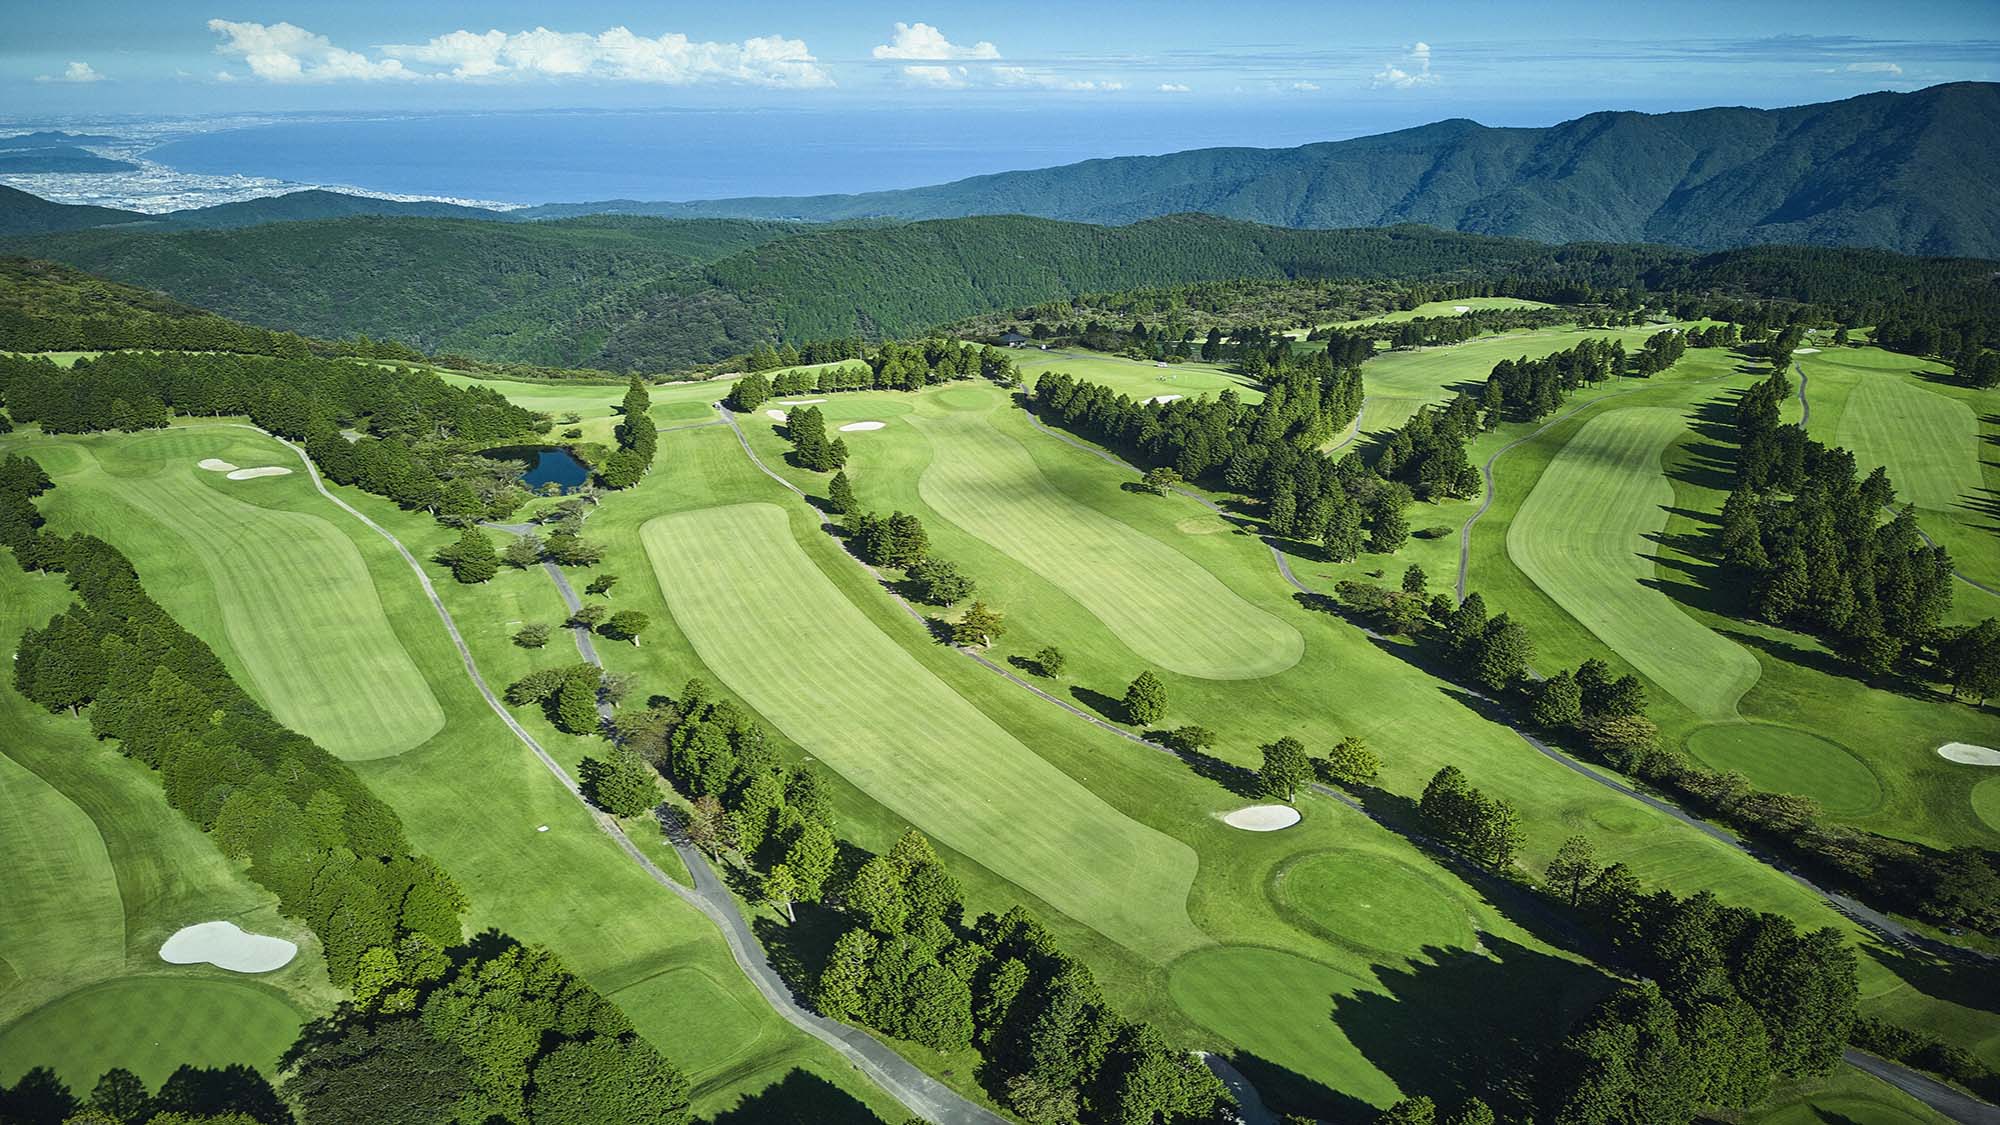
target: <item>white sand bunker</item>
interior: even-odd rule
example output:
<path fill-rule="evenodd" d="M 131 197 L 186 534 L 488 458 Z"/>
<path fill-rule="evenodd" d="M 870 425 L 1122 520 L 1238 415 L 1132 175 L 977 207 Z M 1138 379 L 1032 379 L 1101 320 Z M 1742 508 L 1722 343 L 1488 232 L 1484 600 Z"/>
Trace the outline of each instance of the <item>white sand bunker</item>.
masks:
<path fill-rule="evenodd" d="M 230 971 L 242 973 L 264 973 L 283 967 L 295 957 L 298 948 L 293 942 L 272 936 L 250 933 L 227 921 L 211 921 L 182 928 L 169 937 L 159 950 L 162 960 L 176 964 L 212 964 Z"/>
<path fill-rule="evenodd" d="M 1792 354 L 1796 355 L 1811 354 L 1819 353 L 1821 349 L 1814 347 L 1800 347 L 1793 349 Z"/>
<path fill-rule="evenodd" d="M 765 412 L 766 416 L 774 421 L 783 422 L 787 421 L 788 415 L 786 411 L 774 409 L 767 409 Z"/>
<path fill-rule="evenodd" d="M 1168 394 L 1164 395 L 1153 396 L 1145 399 L 1142 405 L 1146 405 L 1158 403 L 1168 403 L 1179 400 L 1185 396 L 1177 394 Z"/>
<path fill-rule="evenodd" d="M 886 424 L 880 421 L 860 421 L 843 425 L 838 428 L 842 432 L 872 431 L 883 429 Z"/>
<path fill-rule="evenodd" d="M 779 405 L 788 407 L 818 404 L 826 402 L 826 398 L 812 398 L 801 400 L 780 400 Z"/>
<path fill-rule="evenodd" d="M 240 469 L 236 469 L 227 473 L 226 478 L 232 480 L 244 480 L 264 477 L 288 475 L 294 470 L 281 466 L 265 466 Z"/>
<path fill-rule="evenodd" d="M 1466 305 L 1456 305 L 1453 307 L 1455 313 L 1463 314 L 1471 311 L 1471 307 Z"/>
<path fill-rule="evenodd" d="M 1950 742 L 1939 747 L 1936 752 L 1945 759 L 1962 764 L 2000 767 L 2000 751 L 1977 745 L 1958 742 Z"/>
<path fill-rule="evenodd" d="M 1300 814 L 1294 807 L 1287 805 L 1253 805 L 1231 812 L 1223 817 L 1224 822 L 1235 828 L 1256 832 L 1268 832 L 1282 830 L 1299 822 Z"/>
<path fill-rule="evenodd" d="M 237 466 L 232 463 L 217 458 L 207 458 L 198 462 L 198 467 L 204 470 L 215 472 L 232 472 L 237 470 Z"/>

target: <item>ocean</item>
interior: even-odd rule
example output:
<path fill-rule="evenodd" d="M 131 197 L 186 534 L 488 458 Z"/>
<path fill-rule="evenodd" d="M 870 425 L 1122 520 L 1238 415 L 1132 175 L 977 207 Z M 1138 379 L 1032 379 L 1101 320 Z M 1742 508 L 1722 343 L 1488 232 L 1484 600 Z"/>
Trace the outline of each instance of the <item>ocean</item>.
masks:
<path fill-rule="evenodd" d="M 667 200 L 857 192 L 918 186 L 998 171 L 1042 167 L 1098 157 L 1168 152 L 1217 145 L 1289 146 L 1403 127 L 1418 121 L 1344 120 L 1336 111 L 1265 107 L 1252 110 L 1038 110 L 884 111 L 695 110 L 468 113 L 280 123 L 202 133 L 152 148 L 146 158 L 187 174 L 261 177 L 294 183 L 348 186 L 376 192 L 525 204 L 616 199 Z"/>

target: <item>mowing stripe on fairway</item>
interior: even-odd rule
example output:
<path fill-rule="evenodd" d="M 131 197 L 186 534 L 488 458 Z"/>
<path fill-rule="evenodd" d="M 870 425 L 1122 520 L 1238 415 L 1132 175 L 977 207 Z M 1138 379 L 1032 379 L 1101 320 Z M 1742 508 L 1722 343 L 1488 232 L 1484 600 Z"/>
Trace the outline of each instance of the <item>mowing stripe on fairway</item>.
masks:
<path fill-rule="evenodd" d="M 230 495 L 230 489 L 303 488 L 302 477 L 225 481 L 194 466 L 204 450 L 250 448 L 265 451 L 264 464 L 283 464 L 290 451 L 256 435 L 187 427 L 93 448 L 104 471 L 63 476 L 54 497 L 65 515 L 126 546 L 143 573 L 153 572 L 161 542 L 180 541 L 208 578 L 223 634 L 204 638 L 236 660 L 254 693 L 281 722 L 312 737 L 332 753 L 351 760 L 390 756 L 422 743 L 443 726 L 443 713 L 392 629 L 357 548 L 323 517 L 256 505 Z M 148 584 L 165 605 L 198 631 L 210 617 L 190 599 L 201 596 L 164 580 Z M 140 537 L 117 525 L 135 512 L 159 524 L 160 535 Z"/>
<path fill-rule="evenodd" d="M 785 511 L 773 504 L 751 503 L 663 516 L 645 523 L 640 535 L 676 622 L 709 669 L 803 748 L 914 825 L 1112 939 L 1150 956 L 1168 956 L 1204 942 L 1187 918 L 1186 901 L 1198 860 L 1188 846 L 1128 818 L 1016 740 L 893 642 L 839 591 L 794 541 Z"/>
<path fill-rule="evenodd" d="M 1877 465 L 1885 466 L 1900 498 L 1930 510 L 1952 511 L 1966 495 L 1978 494 L 1982 483 L 1978 449 L 1978 425 L 1969 406 L 1885 373 L 1864 375 L 1855 382 L 1837 431 L 1836 443 L 1853 451 L 1863 475 Z"/>
<path fill-rule="evenodd" d="M 1524 573 L 1570 614 L 1648 678 L 1703 717 L 1732 717 L 1736 702 L 1756 682 L 1761 670 L 1752 653 L 1698 623 L 1653 584 L 1656 579 L 1653 538 L 1664 529 L 1675 492 L 1662 471 L 1662 453 L 1686 428 L 1678 408 L 1648 407 L 1617 410 L 1591 419 L 1557 453 L 1509 526 L 1506 542 L 1509 555 Z"/>
<path fill-rule="evenodd" d="M 0 754 L 0 855 L 6 856 L 6 889 L 0 905 L 0 958 L 10 965 L 19 982 L 13 987 L 40 991 L 48 978 L 73 981 L 119 970 L 125 955 L 125 918 L 115 873 L 104 842 L 88 815 L 55 788 L 5 754 Z M 0 1004 L 0 1014 L 13 1008 L 13 1003 Z"/>
<path fill-rule="evenodd" d="M 1060 492 L 1042 473 L 1021 443 L 995 429 L 983 414 L 966 412 L 908 419 L 931 439 L 934 455 L 918 481 L 923 500 L 950 521 L 1044 577 L 1087 608 L 1140 657 L 1173 671 L 1210 679 L 1248 679 L 1274 674 L 1294 665 L 1304 652 L 1303 637 L 1289 624 L 1247 602 L 1182 553 Z"/>

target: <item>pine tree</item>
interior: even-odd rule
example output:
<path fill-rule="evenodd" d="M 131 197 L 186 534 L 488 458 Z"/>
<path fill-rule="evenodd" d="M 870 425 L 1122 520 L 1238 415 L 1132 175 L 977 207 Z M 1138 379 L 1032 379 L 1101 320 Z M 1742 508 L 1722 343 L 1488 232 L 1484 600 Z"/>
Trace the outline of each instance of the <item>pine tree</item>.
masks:
<path fill-rule="evenodd" d="M 868 979 L 870 963 L 879 944 L 878 939 L 865 928 L 857 927 L 846 932 L 837 939 L 815 984 L 813 1002 L 822 1014 L 837 1020 L 853 1020 L 861 1011 L 864 1003 L 863 990 Z"/>
<path fill-rule="evenodd" d="M 1558 730 L 1573 726 L 1582 719 L 1582 690 L 1571 673 L 1565 669 L 1545 681 L 1536 689 L 1531 714 L 1535 723 L 1548 730 Z"/>
<path fill-rule="evenodd" d="M 1533 647 L 1525 627 L 1504 613 L 1492 620 L 1483 634 L 1479 645 L 1477 671 L 1480 681 L 1492 691 L 1505 690 L 1524 678 L 1533 655 Z"/>
<path fill-rule="evenodd" d="M 975 601 L 959 621 L 952 624 L 950 630 L 951 644 L 960 647 L 978 647 L 986 645 L 1005 633 L 1005 625 L 1002 615 L 990 609 L 982 602 Z"/>
<path fill-rule="evenodd" d="M 1128 723 L 1143 727 L 1159 721 L 1165 715 L 1168 705 L 1167 693 L 1164 684 L 1149 670 L 1141 672 L 1129 686 L 1123 697 L 1123 707 Z"/>
<path fill-rule="evenodd" d="M 1380 759 L 1360 737 L 1346 735 L 1329 752 L 1326 759 L 1326 772 L 1328 779 L 1342 785 L 1353 786 L 1373 784 L 1377 780 L 1380 769 Z"/>
<path fill-rule="evenodd" d="M 1265 795 L 1289 802 L 1295 800 L 1298 789 L 1311 779 L 1312 765 L 1304 745 L 1295 738 L 1285 737 L 1262 747 L 1263 761 L 1258 775 L 1261 789 Z"/>
<path fill-rule="evenodd" d="M 499 560 L 490 537 L 475 526 L 469 526 L 462 532 L 460 537 L 449 549 L 449 565 L 456 580 L 463 584 L 481 584 L 494 577 L 499 568 Z"/>
<path fill-rule="evenodd" d="M 835 473 L 829 484 L 828 493 L 829 508 L 837 514 L 846 515 L 856 510 L 856 501 L 850 480 L 843 470 Z"/>
<path fill-rule="evenodd" d="M 571 734 L 594 734 L 599 726 L 600 718 L 597 708 L 601 673 L 593 666 L 586 664 L 578 666 L 565 675 L 555 694 L 554 721 L 559 728 Z"/>
<path fill-rule="evenodd" d="M 1587 837 L 1573 834 L 1566 839 L 1548 865 L 1545 873 L 1549 883 L 1561 891 L 1573 907 L 1580 903 L 1585 886 L 1598 875 L 1599 868 L 1596 862 L 1594 849 Z"/>

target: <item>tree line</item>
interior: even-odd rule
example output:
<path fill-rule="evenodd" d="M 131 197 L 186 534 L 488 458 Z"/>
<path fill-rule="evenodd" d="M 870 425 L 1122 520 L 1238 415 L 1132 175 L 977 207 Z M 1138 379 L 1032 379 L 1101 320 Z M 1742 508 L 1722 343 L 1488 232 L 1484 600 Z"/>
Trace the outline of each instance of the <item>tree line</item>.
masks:
<path fill-rule="evenodd" d="M 1336 587 L 1340 602 L 1394 634 L 1414 636 L 1454 676 L 1484 688 L 1545 735 L 1663 789 L 1687 805 L 1775 843 L 1870 903 L 1944 924 L 2000 934 L 2000 871 L 1992 854 L 1970 845 L 1944 851 L 1826 821 L 1816 800 L 1796 795 L 1755 790 L 1738 772 L 1709 770 L 1660 743 L 1658 727 L 1647 715 L 1645 686 L 1631 673 L 1616 675 L 1597 658 L 1538 680 L 1532 672 L 1533 640 L 1525 626 L 1504 613 L 1492 616 L 1476 590 L 1455 608 L 1443 594 L 1425 599 L 1420 575 L 1399 591 L 1348 579 Z"/>
<path fill-rule="evenodd" d="M 941 383 L 983 377 L 1008 386 L 1019 381 L 1011 358 L 1003 349 L 967 344 L 942 336 L 908 343 L 886 342 L 874 349 L 861 349 L 834 365 L 813 370 L 789 366 L 772 377 L 755 367 L 735 384 L 727 401 L 732 409 L 743 413 L 757 408 L 774 396 L 822 395 L 848 391 L 873 390 L 916 390 Z"/>
<path fill-rule="evenodd" d="M 49 711 L 86 717 L 93 734 L 155 770 L 168 800 L 233 859 L 248 861 L 250 876 L 277 896 L 282 911 L 308 925 L 320 939 L 333 983 L 349 988 L 368 952 L 416 935 L 441 947 L 457 944 L 464 895 L 442 868 L 412 848 L 395 813 L 371 794 L 346 765 L 309 739 L 278 724 L 244 692 L 205 643 L 187 631 L 146 594 L 132 565 L 115 547 L 89 535 L 54 536 L 20 511 L 50 487 L 33 460 L 10 456 L 0 474 L 9 515 L 4 521 L 8 543 L 22 567 L 66 575 L 77 600 L 42 627 L 24 632 L 13 665 L 14 688 Z"/>
<path fill-rule="evenodd" d="M 149 597 L 131 563 L 114 546 L 87 535 L 59 536 L 45 529 L 35 500 L 54 485 L 30 457 L 0 459 L 0 539 L 23 568 L 65 574 L 76 598 L 69 608 L 22 635 L 13 664 L 14 688 L 51 712 L 80 715 L 97 735 L 153 769 L 168 801 L 277 898 L 281 912 L 308 925 L 320 942 L 330 977 L 354 1002 L 304 1031 L 286 1061 L 295 1072 L 285 1089 L 314 1125 L 459 1122 L 479 1125 L 493 1118 L 539 1123 L 683 1125 L 687 1118 L 687 1083 L 679 1071 L 636 1035 L 617 1007 L 567 971 L 553 954 L 489 932 L 463 946 L 464 893 L 438 863 L 411 847 L 399 818 L 339 758 L 277 722 L 244 692 L 212 650 Z M 117 1105 L 81 1108 L 120 1124 L 184 1112 L 175 1078 L 155 1096 L 114 1074 L 98 1084 Z M 249 1092 L 213 1113 L 242 1113 L 263 1125 L 289 1125 L 291 1111 L 234 1067 L 226 1078 Z M 74 1098 L 42 1081 L 37 1105 L 77 1111 Z M 25 1123 L 65 1118 L 39 1109 L 15 1114 Z M 0 1100 L 9 1113 L 18 1108 L 19 1084 Z"/>
<path fill-rule="evenodd" d="M 1209 1121 L 1227 1094 L 1207 1069 L 1149 1025 L 1129 1021 L 1110 1007 L 1085 964 L 1060 950 L 1051 934 L 1020 908 L 967 919 L 961 889 L 924 836 L 911 829 L 887 853 L 875 855 L 838 836 L 830 788 L 809 763 L 786 768 L 760 724 L 698 679 L 636 716 L 619 716 L 615 751 L 657 768 L 694 802 L 683 829 L 694 843 L 713 853 L 734 854 L 755 875 L 764 896 L 792 920 L 808 905 L 841 933 L 831 946 L 817 952 L 800 982 L 822 1013 L 942 1052 L 976 1049 L 987 1064 L 981 1075 L 990 1090 L 1031 1122 Z"/>

